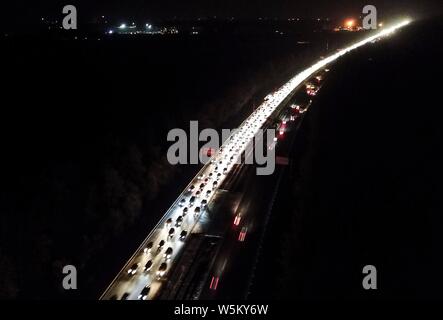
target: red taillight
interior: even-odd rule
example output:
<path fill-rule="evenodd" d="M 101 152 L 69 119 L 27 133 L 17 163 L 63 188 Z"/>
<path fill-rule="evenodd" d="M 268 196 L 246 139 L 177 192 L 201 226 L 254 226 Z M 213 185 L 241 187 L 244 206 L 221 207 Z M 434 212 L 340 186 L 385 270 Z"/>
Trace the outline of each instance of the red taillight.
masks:
<path fill-rule="evenodd" d="M 238 226 L 241 220 L 241 217 L 237 215 L 234 220 L 234 225 L 237 226 Z"/>
<path fill-rule="evenodd" d="M 216 290 L 218 285 L 219 279 L 219 277 L 215 277 L 213 276 L 211 280 L 210 287 L 211 290 Z"/>

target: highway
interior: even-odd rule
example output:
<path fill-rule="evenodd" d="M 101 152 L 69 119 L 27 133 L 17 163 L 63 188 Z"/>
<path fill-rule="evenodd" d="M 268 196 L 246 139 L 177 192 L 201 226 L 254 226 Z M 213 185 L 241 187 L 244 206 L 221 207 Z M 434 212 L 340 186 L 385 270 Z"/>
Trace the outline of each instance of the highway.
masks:
<path fill-rule="evenodd" d="M 192 234 L 200 234 L 211 229 L 212 220 L 207 210 L 213 208 L 219 197 L 221 185 L 226 184 L 235 176 L 240 173 L 249 179 L 261 179 L 265 185 L 268 181 L 275 184 L 275 177 L 281 172 L 278 168 L 273 176 L 254 178 L 255 171 L 248 170 L 246 175 L 239 164 L 243 154 L 259 130 L 265 126 L 268 119 L 275 115 L 276 110 L 287 103 L 288 99 L 296 89 L 312 76 L 343 55 L 361 46 L 391 34 L 397 29 L 407 25 L 410 21 L 404 21 L 390 28 L 386 28 L 379 32 L 326 58 L 319 61 L 298 74 L 279 89 L 266 97 L 264 102 L 254 111 L 224 143 L 207 164 L 206 163 L 178 197 L 121 270 L 99 299 L 121 299 L 134 300 L 138 299 L 149 300 L 158 298 L 164 285 L 171 276 L 174 270 L 178 270 L 175 265 Z M 249 189 L 244 191 L 245 196 L 238 201 L 239 208 L 246 212 L 252 212 L 270 200 L 267 194 L 261 194 L 259 190 Z M 242 219 L 241 228 L 232 240 L 243 242 L 247 241 L 256 224 L 249 214 Z M 221 245 L 221 257 L 228 257 L 231 246 Z M 209 287 L 218 286 L 217 280 L 211 277 Z M 143 269 L 149 261 L 148 271 Z M 209 294 L 203 292 L 203 296 L 210 298 Z M 258 196 L 263 201 L 254 201 Z M 223 268 L 227 265 L 222 261 L 221 264 Z M 171 251 L 166 255 L 166 250 Z"/>
<path fill-rule="evenodd" d="M 289 168 L 286 163 L 277 164 L 275 174 L 268 176 L 259 176 L 255 174 L 255 165 L 245 165 L 242 182 L 229 189 L 230 193 L 238 196 L 239 200 L 229 220 L 228 228 L 225 229 L 219 251 L 214 260 L 208 276 L 205 280 L 204 288 L 199 297 L 203 300 L 214 299 L 244 299 L 248 296 L 250 284 L 253 280 L 253 273 L 258 255 L 260 254 L 262 237 L 266 231 L 269 216 L 272 211 L 274 198 L 278 192 L 281 178 Z M 294 109 L 289 116 L 283 112 L 279 117 L 281 123 L 285 123 L 283 134 L 279 138 L 276 148 L 276 156 L 285 158 L 289 156 L 289 151 L 293 144 L 298 129 L 303 119 L 305 112 L 301 113 Z M 207 230 L 207 234 L 217 233 L 217 230 Z M 292 115 L 297 115 L 292 121 L 288 120 Z M 309 108 L 309 104 L 303 107 L 306 112 Z M 216 214 L 223 214 L 222 211 Z"/>

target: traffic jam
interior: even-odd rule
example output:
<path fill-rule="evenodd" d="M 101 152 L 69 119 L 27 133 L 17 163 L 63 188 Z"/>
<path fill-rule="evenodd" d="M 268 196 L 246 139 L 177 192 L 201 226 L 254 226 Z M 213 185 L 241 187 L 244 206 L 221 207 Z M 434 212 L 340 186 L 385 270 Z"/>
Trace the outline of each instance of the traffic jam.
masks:
<path fill-rule="evenodd" d="M 268 119 L 292 92 L 301 85 L 305 83 L 307 95 L 312 97 L 317 94 L 318 87 L 308 80 L 323 70 L 327 72 L 326 66 L 350 51 L 378 39 L 383 36 L 389 36 L 397 29 L 409 24 L 406 20 L 337 52 L 326 58 L 322 59 L 295 76 L 278 90 L 267 96 L 262 104 L 240 125 L 239 129 L 232 134 L 185 189 L 151 232 L 104 293 L 100 299 L 141 300 L 148 300 L 156 297 L 172 266 L 181 251 L 190 233 L 194 232 L 200 221 L 210 205 L 214 195 L 239 158 Z M 247 226 L 241 226 L 237 241 L 243 242 L 247 240 Z M 279 133 L 270 147 L 274 147 L 278 140 L 284 133 L 285 118 L 278 128 Z M 306 111 L 307 106 L 291 105 L 295 113 L 301 114 Z M 220 279 L 216 276 L 211 283 L 211 287 L 217 287 Z M 234 225 L 240 226 L 242 218 L 239 216 L 234 219 Z M 288 120 L 294 120 L 297 115 L 293 113 Z M 322 81 L 322 75 L 317 75 L 316 81 Z"/>
<path fill-rule="evenodd" d="M 213 196 L 235 164 L 239 162 L 239 158 L 253 140 L 254 136 L 284 99 L 293 91 L 292 85 L 288 84 L 278 91 L 266 97 L 264 103 L 253 112 L 219 149 L 186 188 L 151 234 L 133 257 L 125 272 L 121 272 L 114 282 L 114 286 L 127 288 L 120 295 L 113 293 L 108 299 L 132 299 L 146 300 L 155 298 L 175 259 L 183 247 L 189 234 L 199 222 L 201 215 L 205 213 L 212 200 Z M 289 117 L 283 120 L 277 127 L 278 134 L 269 148 L 275 147 L 279 138 L 283 136 L 287 121 L 296 119 Z M 238 239 L 239 243 L 245 241 L 248 229 L 246 225 L 240 228 Z M 291 105 L 293 118 L 303 113 L 306 109 L 296 105 Z M 307 84 L 307 90 L 308 96 L 317 88 L 312 84 Z M 234 225 L 241 225 L 241 216 L 235 216 Z"/>

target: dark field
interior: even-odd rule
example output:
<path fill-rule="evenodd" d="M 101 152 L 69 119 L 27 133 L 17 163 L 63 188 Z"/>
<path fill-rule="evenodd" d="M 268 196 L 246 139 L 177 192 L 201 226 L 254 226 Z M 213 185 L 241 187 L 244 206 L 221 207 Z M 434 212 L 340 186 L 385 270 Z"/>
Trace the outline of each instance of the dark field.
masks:
<path fill-rule="evenodd" d="M 391 39 L 360 49 L 334 65 L 317 99 L 311 107 L 297 140 L 293 155 L 293 174 L 285 179 L 271 221 L 272 227 L 268 232 L 265 252 L 261 261 L 252 297 L 278 299 L 417 299 L 441 299 L 443 282 L 441 270 L 443 266 L 442 250 L 443 240 L 442 164 L 441 85 L 442 66 L 441 59 L 443 52 L 441 42 L 442 22 L 437 20 L 418 22 L 403 30 Z M 362 289 L 362 270 L 365 265 L 377 266 L 378 290 L 368 291 Z"/>

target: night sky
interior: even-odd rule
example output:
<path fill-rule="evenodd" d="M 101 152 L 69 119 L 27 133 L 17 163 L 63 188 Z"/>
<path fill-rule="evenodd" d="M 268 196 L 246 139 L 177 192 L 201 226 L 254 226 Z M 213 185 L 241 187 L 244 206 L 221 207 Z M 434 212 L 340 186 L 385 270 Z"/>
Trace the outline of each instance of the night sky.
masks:
<path fill-rule="evenodd" d="M 365 4 L 374 4 L 378 9 L 380 17 L 390 17 L 400 15 L 409 15 L 415 17 L 420 17 L 441 12 L 441 0 L 381 0 L 369 1 L 341 0 L 337 1 L 323 0 L 307 1 L 285 0 L 163 0 L 159 1 L 145 0 L 101 0 L 97 1 L 83 0 L 76 0 L 72 1 L 62 0 L 28 1 L 12 1 L 8 3 L 2 2 L 2 23 L 19 23 L 36 19 L 40 16 L 54 15 L 60 12 L 62 7 L 67 4 L 73 4 L 77 6 L 80 18 L 90 20 L 97 16 L 104 15 L 116 19 L 122 18 L 147 19 L 193 18 L 205 16 L 232 17 L 240 18 L 275 17 L 287 18 L 292 17 L 321 17 L 340 18 L 351 15 L 358 15 Z"/>

